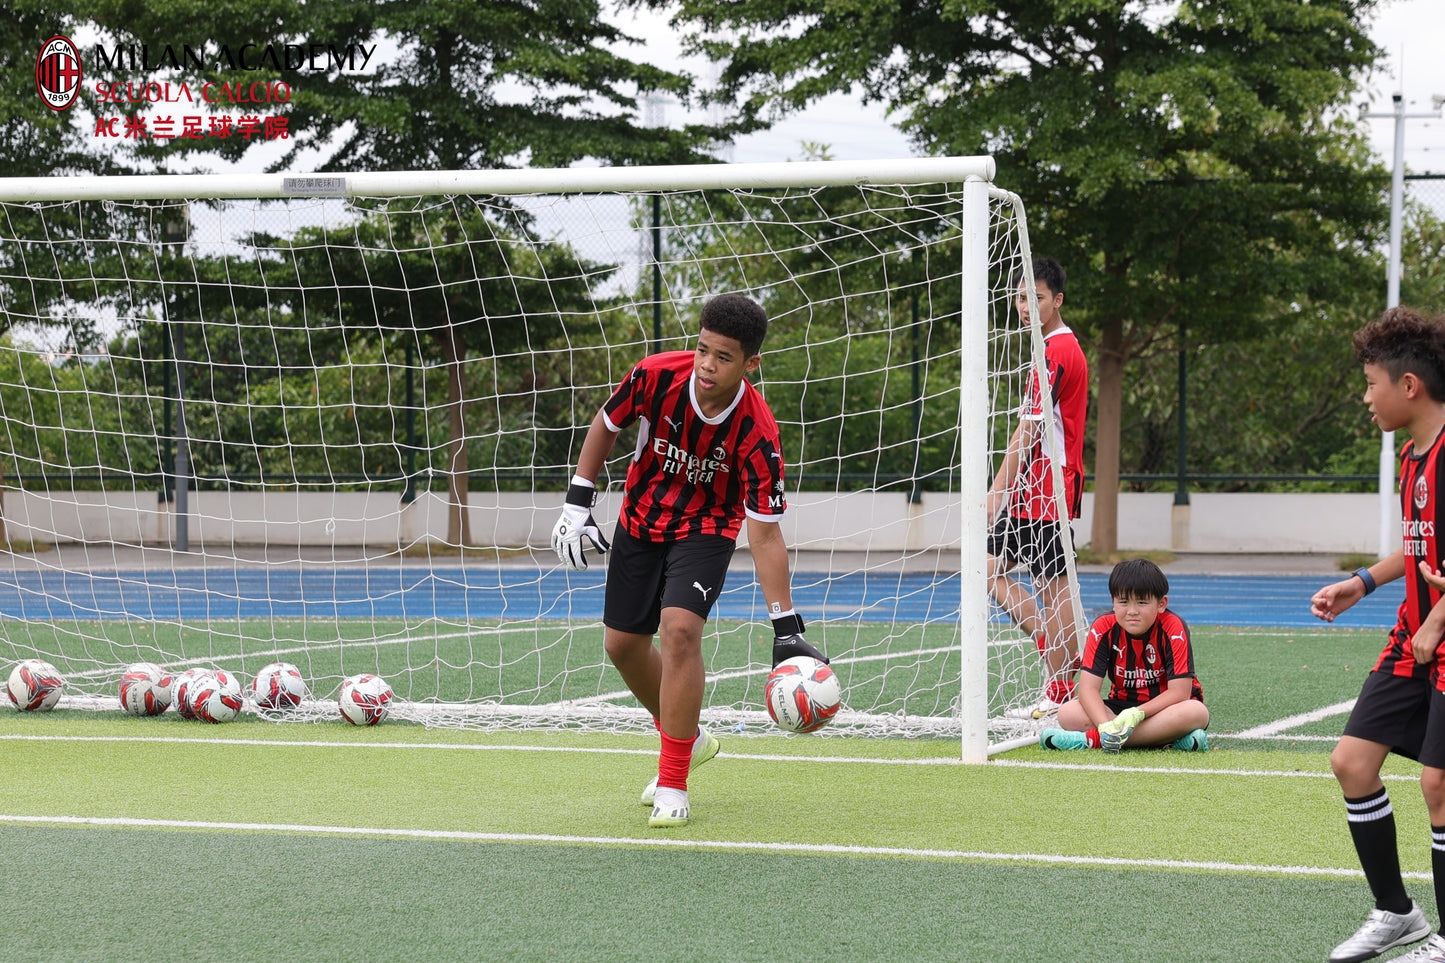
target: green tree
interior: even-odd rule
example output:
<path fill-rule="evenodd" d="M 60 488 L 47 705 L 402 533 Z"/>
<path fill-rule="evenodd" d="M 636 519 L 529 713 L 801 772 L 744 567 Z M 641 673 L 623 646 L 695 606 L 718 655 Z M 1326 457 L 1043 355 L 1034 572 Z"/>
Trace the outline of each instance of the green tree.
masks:
<path fill-rule="evenodd" d="M 277 165 L 283 168 L 305 149 L 321 150 L 323 170 L 537 167 L 564 166 L 587 157 L 610 163 L 653 163 L 707 160 L 704 149 L 719 133 L 708 125 L 676 129 L 642 128 L 639 97 L 654 91 L 685 99 L 691 96 L 693 82 L 687 76 L 633 61 L 616 51 L 632 39 L 604 21 L 596 0 L 511 0 L 503 3 L 417 4 L 400 0 L 326 0 L 297 6 L 282 21 L 299 34 L 385 43 L 396 55 L 361 72 L 337 71 L 299 87 L 292 102 L 293 148 Z"/>
<path fill-rule="evenodd" d="M 1333 302 L 1359 283 L 1383 221 L 1383 175 L 1348 115 L 1349 97 L 1378 54 L 1363 29 L 1374 0 L 1195 0 L 1125 4 L 1112 0 L 933 0 L 903 5 L 855 0 L 801 0 L 788 4 L 744 0 L 729 5 L 683 0 L 677 20 L 691 27 L 692 47 L 724 63 L 719 98 L 739 101 L 741 124 L 762 126 L 776 115 L 854 87 L 892 110 L 926 153 L 994 155 L 1000 183 L 1020 193 L 1028 204 L 1035 252 L 1058 256 L 1071 274 L 1064 317 L 1093 342 L 1093 375 L 1097 396 L 1094 548 L 1115 548 L 1121 423 L 1126 364 L 1173 345 L 1181 325 L 1193 341 L 1214 343 L 1248 338 L 1276 320 L 1291 301 Z"/>
<path fill-rule="evenodd" d="M 470 464 L 467 438 L 478 433 L 468 422 L 468 403 L 474 399 L 465 380 L 469 352 L 492 359 L 496 379 L 527 380 L 534 352 L 567 328 L 569 315 L 585 316 L 594 308 L 590 285 L 608 273 L 559 243 L 539 243 L 527 229 L 528 217 L 517 211 L 509 228 L 481 202 L 463 198 L 451 204 L 422 199 L 390 204 L 343 228 L 303 228 L 286 245 L 286 276 L 277 272 L 269 282 L 290 291 L 296 310 L 309 317 L 337 319 L 352 331 L 388 341 L 411 339 L 443 364 L 446 376 L 449 437 L 444 467 L 449 486 L 448 542 L 471 543 L 466 505 Z M 531 391 L 505 391 L 495 385 L 493 396 L 530 397 Z M 518 427 L 515 413 L 510 413 L 512 430 Z"/>

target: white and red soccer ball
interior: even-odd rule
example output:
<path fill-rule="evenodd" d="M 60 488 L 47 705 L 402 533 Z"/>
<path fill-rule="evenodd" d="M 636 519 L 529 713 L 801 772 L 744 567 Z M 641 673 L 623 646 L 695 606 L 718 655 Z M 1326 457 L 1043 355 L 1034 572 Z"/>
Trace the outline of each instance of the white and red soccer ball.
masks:
<path fill-rule="evenodd" d="M 338 698 L 341 714 L 346 721 L 359 726 L 375 725 L 387 717 L 393 697 L 393 690 L 383 678 L 373 674 L 366 673 L 349 677 L 342 684 Z"/>
<path fill-rule="evenodd" d="M 283 710 L 295 708 L 310 696 L 308 687 L 298 668 L 291 663 L 277 662 L 263 667 L 256 675 L 251 688 L 251 695 L 255 705 L 264 710 Z"/>
<path fill-rule="evenodd" d="M 211 670 L 198 667 L 193 667 L 173 676 L 171 691 L 172 703 L 180 717 L 187 719 L 196 719 L 192 698 L 195 685 L 201 680 L 211 674 Z"/>
<path fill-rule="evenodd" d="M 11 702 L 21 711 L 44 711 L 52 709 L 60 697 L 64 682 L 63 677 L 53 665 L 46 661 L 38 659 L 27 659 L 16 665 L 8 677 L 7 694 Z"/>
<path fill-rule="evenodd" d="M 769 675 L 764 690 L 764 698 L 769 715 L 780 728 L 793 732 L 806 733 L 815 731 L 828 724 L 838 712 L 841 704 L 841 686 L 837 676 L 827 664 L 808 656 L 796 656 L 780 663 Z"/>
<path fill-rule="evenodd" d="M 244 704 L 242 683 L 235 675 L 223 669 L 218 669 L 196 679 L 190 685 L 186 696 L 193 718 L 212 723 L 231 722 L 238 716 Z"/>
<path fill-rule="evenodd" d="M 154 716 L 163 712 L 171 705 L 171 677 L 169 672 L 155 663 L 142 662 L 133 664 L 126 669 L 122 676 L 119 688 L 120 701 L 125 711 L 138 716 Z"/>

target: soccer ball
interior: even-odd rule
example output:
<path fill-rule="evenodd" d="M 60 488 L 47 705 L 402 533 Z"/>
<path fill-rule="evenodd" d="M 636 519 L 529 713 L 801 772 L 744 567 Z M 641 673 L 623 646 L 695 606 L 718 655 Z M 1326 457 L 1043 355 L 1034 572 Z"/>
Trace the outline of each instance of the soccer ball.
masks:
<path fill-rule="evenodd" d="M 277 662 L 264 667 L 257 673 L 252 685 L 252 699 L 259 708 L 269 710 L 282 710 L 296 707 L 311 694 L 298 668 L 291 663 Z"/>
<path fill-rule="evenodd" d="M 119 689 L 120 702 L 125 711 L 138 716 L 153 716 L 162 713 L 170 704 L 170 675 L 155 663 L 140 662 L 129 666 L 122 676 Z"/>
<path fill-rule="evenodd" d="M 57 669 L 48 662 L 38 659 L 29 659 L 21 662 L 14 667 L 9 676 L 7 690 L 10 701 L 22 711 L 43 711 L 52 709 L 59 700 L 64 681 Z"/>
<path fill-rule="evenodd" d="M 189 684 L 187 698 L 193 718 L 208 722 L 217 723 L 234 721 L 243 706 L 243 692 L 241 683 L 234 675 L 221 668 Z"/>
<path fill-rule="evenodd" d="M 210 670 L 198 667 L 194 667 L 174 676 L 171 689 L 172 703 L 182 718 L 189 719 L 197 719 L 191 697 L 192 691 L 198 682 L 211 674 Z"/>
<path fill-rule="evenodd" d="M 387 718 L 394 691 L 384 679 L 373 674 L 361 674 L 346 679 L 341 687 L 338 701 L 343 718 L 356 726 L 374 725 Z"/>
<path fill-rule="evenodd" d="M 827 664 L 807 656 L 797 656 L 781 662 L 770 674 L 765 685 L 765 702 L 770 716 L 779 727 L 789 731 L 802 733 L 813 732 L 829 723 L 840 709 L 841 687 L 837 676 Z"/>

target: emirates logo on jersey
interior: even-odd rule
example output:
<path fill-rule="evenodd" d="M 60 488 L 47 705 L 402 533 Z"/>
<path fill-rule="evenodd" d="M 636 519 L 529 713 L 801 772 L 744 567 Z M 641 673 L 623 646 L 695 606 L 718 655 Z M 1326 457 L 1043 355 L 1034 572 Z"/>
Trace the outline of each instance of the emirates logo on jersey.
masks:
<path fill-rule="evenodd" d="M 1421 475 L 1416 481 L 1413 492 L 1413 501 L 1414 505 L 1417 509 L 1422 510 L 1426 507 L 1430 499 L 1429 487 L 1425 476 Z"/>
<path fill-rule="evenodd" d="M 728 452 L 720 446 L 714 449 L 712 458 L 702 458 L 660 437 L 653 439 L 652 449 L 662 462 L 662 471 L 683 477 L 689 482 L 695 484 L 712 484 L 718 472 L 729 473 L 729 467 L 725 460 Z"/>

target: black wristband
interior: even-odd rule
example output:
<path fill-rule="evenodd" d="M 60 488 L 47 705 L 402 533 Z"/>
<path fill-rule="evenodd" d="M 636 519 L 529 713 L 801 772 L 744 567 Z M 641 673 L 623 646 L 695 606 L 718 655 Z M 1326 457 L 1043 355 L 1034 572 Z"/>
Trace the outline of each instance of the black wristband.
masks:
<path fill-rule="evenodd" d="M 1361 580 L 1364 586 L 1366 596 L 1372 593 L 1377 589 L 1377 584 L 1367 568 L 1361 567 L 1352 574 Z"/>
<path fill-rule="evenodd" d="M 590 509 L 594 506 L 596 495 L 596 488 L 575 484 L 569 484 L 565 498 L 565 503 Z"/>
<path fill-rule="evenodd" d="M 774 630 L 775 636 L 780 638 L 804 633 L 804 623 L 801 617 L 796 612 L 791 614 L 777 618 L 771 619 Z"/>

